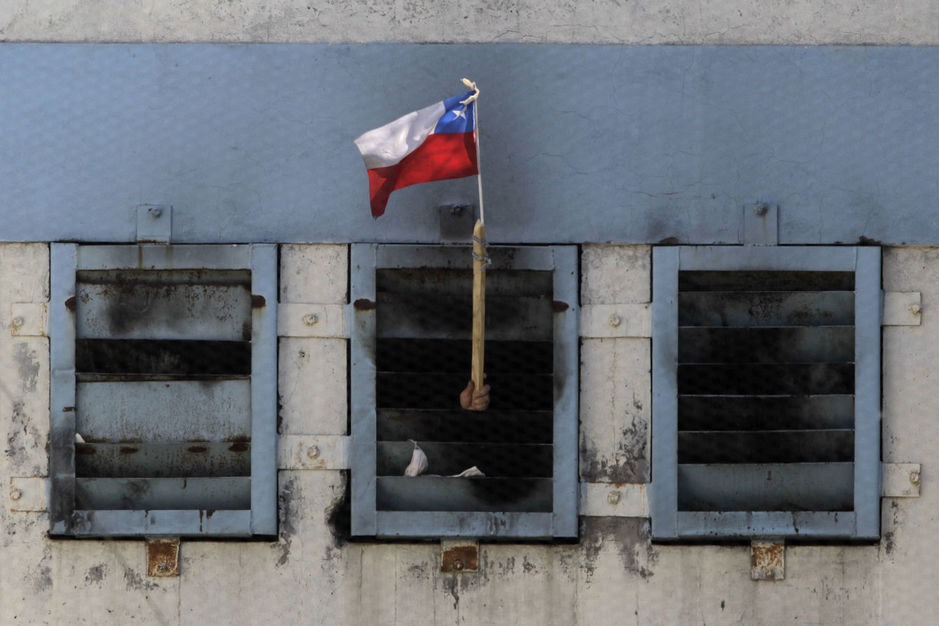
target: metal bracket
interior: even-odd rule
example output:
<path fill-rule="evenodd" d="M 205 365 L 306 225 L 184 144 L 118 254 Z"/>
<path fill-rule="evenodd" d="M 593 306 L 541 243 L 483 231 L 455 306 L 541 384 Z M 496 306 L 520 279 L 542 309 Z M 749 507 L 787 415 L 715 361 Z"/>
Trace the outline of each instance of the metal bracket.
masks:
<path fill-rule="evenodd" d="M 650 517 L 647 493 L 647 485 L 643 483 L 591 483 L 581 482 L 580 487 L 580 515 L 592 517 Z"/>
<path fill-rule="evenodd" d="M 474 573 L 478 571 L 479 565 L 479 545 L 477 541 L 455 540 L 443 540 L 441 544 L 441 572 L 452 573 Z"/>
<path fill-rule="evenodd" d="M 347 338 L 345 304 L 321 304 L 279 303 L 278 308 L 278 336 L 287 337 Z"/>
<path fill-rule="evenodd" d="M 637 304 L 604 304 L 582 305 L 581 309 L 579 330 L 581 337 L 590 338 L 627 337 L 647 338 L 651 336 L 651 306 L 648 302 Z"/>
<path fill-rule="evenodd" d="M 279 440 L 279 469 L 290 470 L 341 470 L 350 468 L 350 449 L 351 437 L 343 435 L 280 435 Z"/>
<path fill-rule="evenodd" d="M 32 337 L 47 336 L 48 312 L 48 303 L 42 302 L 40 303 L 12 303 L 9 324 L 12 336 Z"/>
<path fill-rule="evenodd" d="M 459 242 L 468 242 L 471 238 L 474 226 L 474 211 L 472 205 L 457 204 L 439 205 L 438 210 L 440 237 L 442 241 Z"/>
<path fill-rule="evenodd" d="M 48 510 L 47 493 L 47 479 L 43 477 L 11 477 L 9 490 L 10 510 L 17 512 L 43 512 Z"/>
<path fill-rule="evenodd" d="M 882 463 L 883 470 L 882 497 L 920 497 L 921 465 L 914 463 Z"/>
<path fill-rule="evenodd" d="M 179 567 L 180 557 L 180 538 L 174 538 L 148 539 L 146 543 L 147 549 L 148 577 L 178 577 L 180 573 Z"/>
<path fill-rule="evenodd" d="M 746 245 L 778 245 L 778 204 L 758 203 L 744 206 L 743 211 L 743 223 L 740 241 Z"/>
<path fill-rule="evenodd" d="M 883 292 L 883 305 L 882 326 L 917 326 L 922 324 L 922 315 L 921 296 L 920 292 Z"/>
<path fill-rule="evenodd" d="M 763 540 L 752 540 L 750 546 L 751 568 L 751 580 L 783 580 L 785 576 L 785 543 L 781 540 Z"/>
<path fill-rule="evenodd" d="M 138 243 L 150 243 L 169 244 L 171 239 L 172 221 L 172 207 L 161 205 L 145 205 L 137 207 L 137 229 L 136 238 Z"/>

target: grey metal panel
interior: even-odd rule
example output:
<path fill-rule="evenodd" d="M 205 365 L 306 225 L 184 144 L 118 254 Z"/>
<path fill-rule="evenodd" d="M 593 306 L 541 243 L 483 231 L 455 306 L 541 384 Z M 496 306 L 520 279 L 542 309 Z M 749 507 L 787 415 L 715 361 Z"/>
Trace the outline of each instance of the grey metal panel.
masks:
<path fill-rule="evenodd" d="M 378 476 L 376 496 L 378 510 L 409 511 L 548 512 L 552 509 L 552 478 L 458 478 L 428 475 L 415 477 L 399 476 Z"/>
<path fill-rule="evenodd" d="M 653 538 L 658 539 L 678 537 L 677 516 L 677 355 L 679 249 L 674 247 L 655 247 L 653 252 L 652 356 L 652 472 L 650 503 Z"/>
<path fill-rule="evenodd" d="M 480 537 L 501 538 L 547 539 L 552 537 L 554 529 L 553 515 L 549 513 L 533 513 L 447 512 L 403 512 L 379 511 L 377 518 L 377 536 L 386 538 L 401 537 L 419 537 L 436 538 L 442 536 L 476 538 Z"/>
<path fill-rule="evenodd" d="M 489 232 L 495 242 L 621 241 L 653 243 L 672 236 L 685 243 L 737 243 L 743 204 L 778 203 L 781 243 L 855 242 L 862 236 L 893 243 L 939 241 L 939 228 L 929 208 L 939 193 L 937 134 L 939 49 L 934 47 L 626 46 L 492 44 L 442 45 L 66 45 L 6 44 L 0 52 L 6 96 L 0 121 L 0 203 L 7 210 L 3 239 L 131 241 L 135 235 L 137 204 L 173 205 L 174 239 L 181 241 L 439 241 L 438 204 L 473 204 L 476 192 L 473 179 L 419 185 L 393 193 L 386 218 L 370 218 L 364 165 L 351 140 L 362 132 L 459 91 L 455 77 L 468 73 L 482 86 L 487 112 L 480 130 L 485 153 Z"/>
<path fill-rule="evenodd" d="M 375 482 L 377 446 L 376 383 L 376 317 L 374 303 L 376 298 L 375 271 L 378 246 L 361 244 L 352 246 L 350 253 L 350 298 L 353 303 L 364 301 L 372 305 L 350 306 L 350 403 L 352 448 L 351 471 L 351 526 L 353 535 L 375 535 L 377 530 L 376 509 L 376 486 Z"/>
<path fill-rule="evenodd" d="M 247 286 L 212 284 L 181 284 L 130 282 L 118 285 L 106 283 L 86 283 L 79 280 L 77 291 L 77 332 L 79 338 L 114 339 L 169 339 L 250 341 L 251 294 Z"/>
<path fill-rule="evenodd" d="M 230 442 L 188 441 L 183 443 L 144 443 L 140 444 L 94 443 L 76 444 L 76 471 L 79 476 L 90 477 L 182 477 L 205 476 L 249 476 L 251 472 L 250 444 L 243 442 Z"/>
<path fill-rule="evenodd" d="M 248 508 L 251 504 L 252 477 L 233 477 L 144 478 L 77 478 L 75 500 L 77 509 L 104 510 L 202 509 L 209 510 L 236 510 Z M 253 530 L 257 534 L 268 534 Z"/>
<path fill-rule="evenodd" d="M 680 248 L 681 270 L 741 270 L 754 271 L 767 270 L 816 271 L 823 269 L 830 271 L 854 271 L 856 262 L 856 247 L 816 247 L 794 246 L 767 247 L 753 246 L 738 247 L 730 246 L 684 246 Z"/>
<path fill-rule="evenodd" d="M 51 285 L 49 312 L 50 359 L 51 376 L 50 393 L 50 448 L 49 475 L 51 479 L 49 515 L 51 532 L 61 534 L 69 532 L 71 512 L 74 506 L 75 471 L 74 456 L 74 445 L 76 421 L 75 412 L 75 317 L 65 303 L 75 296 L 75 281 L 77 258 L 77 246 L 72 244 L 52 244 L 51 249 L 50 271 Z"/>
<path fill-rule="evenodd" d="M 855 414 L 855 470 L 854 505 L 857 516 L 857 537 L 862 538 L 878 538 L 880 533 L 881 457 L 880 451 L 881 421 L 881 249 L 877 247 L 858 248 L 856 280 L 856 317 Z"/>
<path fill-rule="evenodd" d="M 73 514 L 73 535 L 79 537 L 118 537 L 122 536 L 133 537 L 158 534 L 182 536 L 247 537 L 251 535 L 249 510 L 153 510 L 149 511 L 137 510 L 103 510 L 99 511 L 79 510 Z"/>
<path fill-rule="evenodd" d="M 138 245 L 96 245 L 82 246 L 79 251 L 78 260 L 78 269 L 87 270 L 116 269 L 144 269 L 163 270 L 186 269 L 251 269 L 251 245 L 245 245 L 156 245 L 142 244 Z M 212 237 L 207 237 L 202 241 L 217 241 Z"/>
<path fill-rule="evenodd" d="M 252 312 L 251 401 L 251 530 L 253 534 L 273 535 L 277 533 L 277 315 L 278 289 L 278 251 L 275 245 L 254 245 L 250 247 L 251 255 L 252 294 L 264 297 L 264 306 L 254 306 Z"/>
<path fill-rule="evenodd" d="M 423 246 L 389 245 L 379 247 L 376 264 L 377 268 L 415 268 L 428 267 L 439 268 L 472 269 L 472 256 L 467 246 Z M 487 248 L 491 263 L 488 270 L 511 269 L 544 270 L 549 271 L 555 268 L 555 259 L 552 247 L 535 246 L 517 247 L 502 247 L 494 245 Z"/>
<path fill-rule="evenodd" d="M 680 510 L 703 511 L 759 511 L 776 510 L 843 511 L 853 509 L 853 463 L 779 463 L 757 464 L 678 464 L 678 498 Z"/>
<path fill-rule="evenodd" d="M 251 381 L 245 379 L 212 381 L 141 381 L 77 383 L 77 430 L 87 442 L 103 441 L 118 442 L 146 441 L 154 443 L 180 441 L 228 441 L 245 440 L 251 436 Z"/>
<path fill-rule="evenodd" d="M 556 303 L 562 303 L 568 306 L 555 306 L 554 323 L 554 503 L 553 535 L 557 537 L 575 537 L 578 531 L 579 477 L 578 445 L 579 349 L 579 295 L 578 250 L 572 246 L 556 246 L 553 251 L 555 264 L 553 298 Z"/>
<path fill-rule="evenodd" d="M 851 512 L 791 512 L 772 511 L 768 512 L 680 512 L 678 516 L 678 530 L 682 538 L 691 539 L 748 539 L 754 537 L 781 537 L 815 539 L 842 539 L 852 537 L 855 525 L 855 514 Z"/>

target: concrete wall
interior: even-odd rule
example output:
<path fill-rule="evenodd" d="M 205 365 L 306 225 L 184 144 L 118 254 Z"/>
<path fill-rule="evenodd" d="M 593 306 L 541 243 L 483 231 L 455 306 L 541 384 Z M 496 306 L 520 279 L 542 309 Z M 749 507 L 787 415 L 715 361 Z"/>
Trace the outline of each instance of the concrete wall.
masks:
<path fill-rule="evenodd" d="M 672 0 L 660 3 L 654 0 L 471 0 L 464 2 L 426 2 L 403 0 L 168 0 L 161 2 L 123 2 L 119 0 L 7 0 L 0 4 L 0 40 L 172 42 L 179 41 L 236 42 L 488 42 L 640 44 L 904 44 L 923 45 L 939 43 L 939 5 L 929 0 L 884 3 L 859 0 L 791 0 L 786 2 L 733 0 Z"/>
<path fill-rule="evenodd" d="M 348 543 L 339 531 L 346 476 L 341 470 L 283 469 L 279 472 L 280 536 L 277 542 L 183 541 L 180 578 L 148 578 L 143 541 L 48 540 L 43 479 L 47 471 L 49 366 L 47 339 L 11 326 L 11 304 L 45 302 L 48 298 L 48 248 L 47 244 L 0 244 L 0 437 L 5 453 L 0 462 L 0 551 L 0 623 L 322 624 L 715 624 L 719 623 L 876 624 L 927 624 L 939 611 L 934 582 L 939 576 L 934 537 L 939 525 L 939 498 L 932 482 L 931 461 L 939 455 L 939 430 L 933 364 L 939 356 L 939 319 L 931 307 L 939 301 L 939 248 L 892 248 L 884 252 L 884 288 L 888 291 L 922 291 L 923 325 L 884 328 L 884 461 L 924 463 L 922 497 L 883 499 L 883 540 L 876 546 L 788 546 L 785 581 L 752 582 L 747 546 L 652 545 L 647 517 L 582 516 L 580 541 L 574 545 L 482 544 L 479 573 L 441 574 L 439 543 Z M 583 339 L 581 374 L 581 480 L 628 491 L 649 479 L 649 338 Z M 281 431 L 285 435 L 337 435 L 346 434 L 346 355 L 344 338 L 283 338 L 280 344 Z M 581 296 L 584 304 L 644 303 L 650 298 L 651 249 L 647 246 L 583 246 Z M 282 247 L 281 303 L 336 304 L 346 301 L 348 249 L 343 245 L 299 245 Z M 281 468 L 298 466 L 282 453 Z"/>

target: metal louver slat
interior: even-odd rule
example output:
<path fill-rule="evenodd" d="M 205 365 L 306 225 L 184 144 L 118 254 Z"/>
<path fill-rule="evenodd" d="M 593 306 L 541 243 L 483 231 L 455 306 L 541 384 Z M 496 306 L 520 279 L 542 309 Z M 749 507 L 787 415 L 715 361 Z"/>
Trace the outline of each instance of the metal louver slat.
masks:
<path fill-rule="evenodd" d="M 377 477 L 377 506 L 378 510 L 417 511 L 547 512 L 552 510 L 552 480 L 548 478 L 454 478 L 430 476 L 408 477 L 387 477 Z"/>
<path fill-rule="evenodd" d="M 153 478 L 76 478 L 76 508 L 106 510 L 125 509 L 136 510 L 175 509 L 207 509 L 234 510 L 251 508 L 251 477 L 235 477 Z"/>

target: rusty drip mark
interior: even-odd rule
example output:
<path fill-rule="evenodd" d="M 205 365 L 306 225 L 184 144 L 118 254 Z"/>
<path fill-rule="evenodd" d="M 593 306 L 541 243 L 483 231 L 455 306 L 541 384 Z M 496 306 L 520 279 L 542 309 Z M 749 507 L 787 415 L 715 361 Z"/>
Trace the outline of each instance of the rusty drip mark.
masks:
<path fill-rule="evenodd" d="M 262 308 L 266 306 L 266 300 L 264 296 L 256 294 L 252 294 L 251 298 L 252 304 L 252 308 Z"/>
<path fill-rule="evenodd" d="M 354 301 L 353 306 L 356 311 L 368 311 L 376 309 L 376 303 L 373 301 L 365 298 L 361 298 Z"/>
<path fill-rule="evenodd" d="M 205 446 L 191 446 L 187 448 L 187 450 L 192 453 L 204 453 L 208 451 L 208 448 Z"/>
<path fill-rule="evenodd" d="M 121 446 L 119 449 L 119 453 L 123 455 L 134 454 L 140 450 L 137 448 L 126 446 Z"/>
<path fill-rule="evenodd" d="M 65 306 L 67 310 L 74 313 L 76 310 L 76 300 L 75 296 L 69 296 L 65 301 Z"/>
<path fill-rule="evenodd" d="M 73 412 L 75 411 L 75 407 L 73 406 L 67 406 L 62 409 L 63 412 Z"/>
<path fill-rule="evenodd" d="M 560 301 L 553 301 L 552 305 L 554 313 L 562 313 L 568 310 L 569 306 L 566 302 Z"/>
<path fill-rule="evenodd" d="M 229 451 L 236 452 L 246 452 L 249 448 L 249 444 L 242 442 L 237 442 L 229 446 Z"/>

